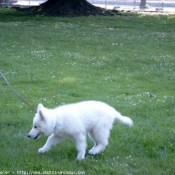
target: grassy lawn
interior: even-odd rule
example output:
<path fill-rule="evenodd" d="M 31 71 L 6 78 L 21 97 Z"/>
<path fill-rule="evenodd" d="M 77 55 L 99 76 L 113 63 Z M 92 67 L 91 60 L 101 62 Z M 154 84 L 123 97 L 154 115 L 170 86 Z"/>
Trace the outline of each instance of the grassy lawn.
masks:
<path fill-rule="evenodd" d="M 112 131 L 108 146 L 102 154 L 95 156 L 86 155 L 86 159 L 80 162 L 75 160 L 77 154 L 74 142 L 70 140 L 65 141 L 51 149 L 48 153 L 41 155 L 37 153 L 38 149 L 43 146 L 47 138 L 45 136 L 38 140 L 32 140 L 26 137 L 32 126 L 32 122 L 35 112 L 13 94 L 0 77 L 0 109 L 1 113 L 0 120 L 0 174 L 5 173 L 11 174 L 32 173 L 56 174 L 62 173 L 67 174 L 75 173 L 91 175 L 104 174 L 115 175 L 171 175 L 175 173 L 175 16 L 148 16 L 131 14 L 114 17 L 97 17 L 63 18 L 29 16 L 11 9 L 0 9 L 0 70 L 6 77 L 15 90 L 35 107 L 41 102 L 47 107 L 53 108 L 59 105 L 86 100 L 99 100 L 110 104 L 123 114 L 132 118 L 135 124 L 133 129 L 116 122 Z M 92 142 L 88 139 L 88 150 L 93 146 Z M 154 93 L 154 98 L 149 97 L 149 93 Z"/>

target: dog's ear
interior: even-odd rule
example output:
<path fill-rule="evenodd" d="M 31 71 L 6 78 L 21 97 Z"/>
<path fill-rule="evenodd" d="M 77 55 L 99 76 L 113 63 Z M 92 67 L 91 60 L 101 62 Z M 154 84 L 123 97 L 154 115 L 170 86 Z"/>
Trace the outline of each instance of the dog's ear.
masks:
<path fill-rule="evenodd" d="M 40 103 L 39 103 L 37 108 L 37 112 L 39 112 L 39 110 L 40 110 L 45 107 Z"/>
<path fill-rule="evenodd" d="M 46 120 L 45 119 L 44 115 L 42 110 L 39 110 L 39 115 L 42 121 Z"/>

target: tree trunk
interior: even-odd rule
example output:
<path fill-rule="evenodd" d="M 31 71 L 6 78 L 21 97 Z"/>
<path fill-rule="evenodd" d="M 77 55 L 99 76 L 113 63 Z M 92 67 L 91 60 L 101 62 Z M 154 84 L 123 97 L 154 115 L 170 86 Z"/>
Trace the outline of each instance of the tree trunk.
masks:
<path fill-rule="evenodd" d="M 104 9 L 97 7 L 94 6 L 87 1 L 85 0 L 49 0 L 42 4 L 41 4 L 38 10 L 38 12 L 43 13 L 49 14 L 57 16 L 84 16 L 93 15 L 102 14 L 104 11 Z"/>
<path fill-rule="evenodd" d="M 140 4 L 140 8 L 146 8 L 146 0 L 141 0 Z"/>

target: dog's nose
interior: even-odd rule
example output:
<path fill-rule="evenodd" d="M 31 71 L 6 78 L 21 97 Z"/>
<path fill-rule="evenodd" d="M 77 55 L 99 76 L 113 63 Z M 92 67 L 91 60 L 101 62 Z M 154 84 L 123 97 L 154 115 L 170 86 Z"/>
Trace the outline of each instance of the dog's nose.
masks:
<path fill-rule="evenodd" d="M 27 136 L 30 138 L 30 137 L 29 133 Z"/>

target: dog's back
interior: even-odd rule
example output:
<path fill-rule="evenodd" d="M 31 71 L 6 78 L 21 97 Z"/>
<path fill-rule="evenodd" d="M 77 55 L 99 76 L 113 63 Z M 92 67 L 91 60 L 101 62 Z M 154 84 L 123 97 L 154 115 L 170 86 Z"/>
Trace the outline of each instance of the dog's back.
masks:
<path fill-rule="evenodd" d="M 132 125 L 131 119 L 129 124 L 129 119 L 128 117 L 124 117 L 112 107 L 105 103 L 97 101 L 85 101 L 83 102 L 75 103 L 61 106 L 57 108 L 56 109 L 58 117 L 58 122 L 63 122 L 65 126 L 64 125 L 65 130 L 68 126 L 70 130 L 71 128 L 77 130 L 78 128 L 83 129 L 87 132 L 93 128 L 97 126 L 102 125 L 108 127 L 110 130 L 112 127 L 112 125 L 115 119 L 122 123 L 128 125 Z M 128 123 L 127 121 L 128 118 Z"/>

